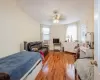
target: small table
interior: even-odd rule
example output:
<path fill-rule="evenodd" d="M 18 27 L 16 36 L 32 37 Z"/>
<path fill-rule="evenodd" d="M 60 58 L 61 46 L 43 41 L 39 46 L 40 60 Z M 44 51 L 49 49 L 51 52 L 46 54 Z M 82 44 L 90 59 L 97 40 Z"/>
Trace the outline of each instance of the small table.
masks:
<path fill-rule="evenodd" d="M 59 52 L 60 50 L 61 52 L 61 43 L 53 43 L 54 48 L 53 46 L 54 50 L 54 51 L 58 49 L 55 49 L 55 46 L 59 46 L 60 48 Z"/>

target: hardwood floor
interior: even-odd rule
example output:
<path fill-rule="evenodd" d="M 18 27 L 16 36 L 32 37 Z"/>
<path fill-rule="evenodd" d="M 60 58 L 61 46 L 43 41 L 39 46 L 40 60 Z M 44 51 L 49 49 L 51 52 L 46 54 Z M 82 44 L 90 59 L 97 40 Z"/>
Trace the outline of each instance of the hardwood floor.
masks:
<path fill-rule="evenodd" d="M 68 54 L 69 53 L 59 52 L 49 52 L 49 53 L 46 57 L 44 61 L 42 70 L 40 72 L 37 76 L 35 80 L 75 80 L 75 71 L 73 63 L 74 63 L 75 59 L 74 60 L 74 55 Z"/>

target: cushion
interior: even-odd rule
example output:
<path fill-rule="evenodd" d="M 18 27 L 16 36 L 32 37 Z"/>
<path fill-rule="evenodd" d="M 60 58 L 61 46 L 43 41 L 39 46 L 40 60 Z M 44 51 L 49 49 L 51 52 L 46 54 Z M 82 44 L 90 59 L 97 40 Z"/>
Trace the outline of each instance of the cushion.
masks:
<path fill-rule="evenodd" d="M 37 52 L 38 50 L 38 48 L 33 48 L 30 50 Z"/>
<path fill-rule="evenodd" d="M 89 50 L 85 50 L 87 51 L 85 52 L 81 50 L 80 51 L 80 57 L 78 58 L 93 58 L 94 54 L 93 56 L 93 51 L 91 49 L 87 49 Z"/>

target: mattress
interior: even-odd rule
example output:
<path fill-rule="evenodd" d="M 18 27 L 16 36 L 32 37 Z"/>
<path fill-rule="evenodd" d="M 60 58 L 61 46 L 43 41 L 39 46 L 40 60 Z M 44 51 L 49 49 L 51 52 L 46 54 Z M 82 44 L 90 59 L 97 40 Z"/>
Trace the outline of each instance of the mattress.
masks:
<path fill-rule="evenodd" d="M 28 71 L 28 69 L 29 71 L 31 67 L 32 69 L 32 65 L 33 67 L 35 63 L 40 59 L 41 59 L 41 57 L 39 53 L 37 52 L 33 52 L 23 51 L 18 53 L 17 53 L 4 58 L 1 58 L 0 61 L 0 72 L 4 72 L 8 74 L 9 74 L 9 75 L 11 79 L 12 80 L 20 80 Z"/>
<path fill-rule="evenodd" d="M 83 59 L 77 59 L 77 61 L 75 63 L 75 67 L 79 76 L 81 79 L 82 80 L 94 80 L 94 67 L 95 66 L 91 65 L 90 61 L 94 59 L 89 58 L 85 58 Z"/>

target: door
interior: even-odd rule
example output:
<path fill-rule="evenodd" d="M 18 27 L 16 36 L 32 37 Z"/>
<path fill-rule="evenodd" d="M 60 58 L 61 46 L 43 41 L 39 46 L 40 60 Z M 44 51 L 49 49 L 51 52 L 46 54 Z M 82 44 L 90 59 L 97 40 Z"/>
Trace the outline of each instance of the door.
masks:
<path fill-rule="evenodd" d="M 97 61 L 98 66 L 94 66 L 94 80 L 100 80 L 100 0 L 94 0 L 94 60 Z"/>

